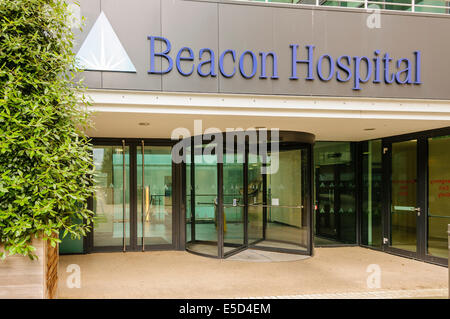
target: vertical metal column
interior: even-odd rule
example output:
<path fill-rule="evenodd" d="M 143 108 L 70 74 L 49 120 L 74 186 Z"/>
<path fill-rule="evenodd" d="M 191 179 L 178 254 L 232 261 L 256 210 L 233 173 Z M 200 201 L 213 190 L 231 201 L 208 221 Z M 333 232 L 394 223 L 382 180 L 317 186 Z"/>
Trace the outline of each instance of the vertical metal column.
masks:
<path fill-rule="evenodd" d="M 218 257 L 222 259 L 224 258 L 224 218 L 223 195 L 223 160 L 219 160 L 219 155 L 217 155 L 217 177 L 218 181 L 217 188 L 218 186 L 217 193 L 217 212 L 218 220 L 217 224 L 218 230 Z"/>
<path fill-rule="evenodd" d="M 144 212 L 145 192 L 145 173 L 144 148 L 144 142 L 145 141 L 141 140 L 142 160 L 142 203 L 141 207 L 142 213 L 141 217 L 142 229 L 142 251 L 145 251 L 144 238 L 145 240 L 145 225 L 144 221 L 145 221 L 144 216 Z"/>
<path fill-rule="evenodd" d="M 195 214 L 196 211 L 195 198 L 195 155 L 194 153 L 195 149 L 194 138 L 191 138 L 191 142 L 190 143 L 191 147 L 191 151 L 190 158 L 191 156 L 190 167 L 190 186 L 189 184 L 191 200 L 190 202 L 191 204 L 191 242 L 195 243 L 196 241 L 196 229 L 195 225 L 196 221 Z"/>
<path fill-rule="evenodd" d="M 249 149 L 248 143 L 245 143 L 244 150 L 244 155 L 243 174 L 244 174 L 243 178 L 244 194 L 243 193 L 244 206 L 243 210 L 244 214 L 244 244 L 247 248 L 248 246 L 248 221 L 249 223 L 248 214 L 248 147 Z"/>
<path fill-rule="evenodd" d="M 267 187 L 267 169 L 266 169 L 265 173 L 262 175 L 263 189 L 263 196 L 262 215 L 263 213 L 262 220 L 263 225 L 262 232 L 263 240 L 267 239 L 266 238 L 267 218 L 267 206 L 269 205 Z M 267 164 L 263 162 L 262 165 L 267 168 Z"/>
<path fill-rule="evenodd" d="M 449 252 L 448 265 L 450 265 L 450 224 L 448 224 L 448 232 L 447 230 L 448 236 L 448 246 Z M 449 271 L 449 294 L 448 296 L 450 300 L 450 267 L 448 267 Z"/>
<path fill-rule="evenodd" d="M 125 140 L 122 140 L 122 144 L 123 162 L 123 252 L 127 251 L 126 250 L 126 239 L 125 241 L 126 233 L 126 222 L 125 224 L 126 218 L 126 170 L 125 159 L 126 161 L 125 154 Z"/>

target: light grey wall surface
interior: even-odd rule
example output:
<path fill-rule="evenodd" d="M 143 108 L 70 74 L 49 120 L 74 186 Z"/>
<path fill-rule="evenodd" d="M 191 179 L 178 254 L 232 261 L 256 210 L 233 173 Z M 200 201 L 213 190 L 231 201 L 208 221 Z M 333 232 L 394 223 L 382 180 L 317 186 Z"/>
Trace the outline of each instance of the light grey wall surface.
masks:
<path fill-rule="evenodd" d="M 450 42 L 445 39 L 450 30 L 450 17 L 442 15 L 431 15 L 388 13 L 381 13 L 381 28 L 370 29 L 366 23 L 369 13 L 362 11 L 338 10 L 315 8 L 209 1 L 163 0 L 81 0 L 81 14 L 87 18 L 83 33 L 77 32 L 77 51 L 101 11 L 105 14 L 136 68 L 137 73 L 103 72 L 85 71 L 83 76 L 88 87 L 93 88 L 163 91 L 217 93 L 331 96 L 358 97 L 450 99 L 450 61 Z M 334 78 L 327 82 L 320 81 L 315 73 L 315 81 L 306 81 L 306 66 L 298 66 L 300 80 L 290 80 L 291 70 L 291 53 L 290 44 L 299 44 L 299 57 L 306 58 L 305 45 L 315 45 L 315 61 L 321 54 L 329 54 L 335 59 L 341 55 L 373 57 L 373 52 L 377 49 L 383 54 L 387 51 L 393 58 L 414 58 L 413 51 L 420 50 L 422 57 L 422 85 L 407 84 L 363 83 L 359 91 L 352 90 L 353 82 L 340 83 Z M 215 51 L 217 77 L 202 78 L 196 72 L 187 77 L 179 74 L 176 67 L 166 75 L 148 74 L 150 66 L 150 35 L 167 37 L 172 43 L 171 57 L 175 59 L 177 51 L 184 46 L 192 48 L 196 57 L 194 62 L 197 67 L 199 49 L 210 48 Z M 222 77 L 218 68 L 219 54 L 226 49 L 235 49 L 238 57 L 247 49 L 257 54 L 261 51 L 275 51 L 278 57 L 278 79 L 259 79 L 260 64 L 258 55 L 258 72 L 253 79 L 245 79 L 239 73 L 237 60 L 235 77 L 229 78 Z M 267 72 L 270 76 L 272 70 L 270 61 L 267 65 Z M 226 59 L 226 68 L 231 68 L 230 59 Z M 157 51 L 162 49 L 158 41 Z"/>

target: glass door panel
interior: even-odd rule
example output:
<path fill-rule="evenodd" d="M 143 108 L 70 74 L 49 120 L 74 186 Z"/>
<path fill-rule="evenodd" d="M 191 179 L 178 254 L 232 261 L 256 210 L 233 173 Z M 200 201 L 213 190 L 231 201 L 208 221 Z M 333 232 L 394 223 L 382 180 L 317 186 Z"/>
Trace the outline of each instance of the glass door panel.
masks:
<path fill-rule="evenodd" d="M 194 165 L 190 165 L 191 177 L 192 187 L 190 191 L 191 205 L 190 218 L 191 227 L 189 232 L 189 240 L 186 245 L 187 249 L 201 254 L 213 256 L 218 256 L 218 202 L 217 155 L 204 155 L 202 144 L 195 147 L 199 148 L 194 157 Z"/>
<path fill-rule="evenodd" d="M 337 232 L 338 226 L 336 228 L 338 215 L 336 212 L 337 201 L 335 201 L 336 196 L 335 195 L 336 173 L 335 174 L 336 165 L 318 165 L 316 160 L 317 169 L 316 167 L 316 177 L 317 181 L 316 186 L 316 198 L 317 202 L 316 219 L 316 234 L 315 243 L 321 245 L 325 244 L 330 240 L 337 240 Z"/>
<path fill-rule="evenodd" d="M 95 214 L 93 237 L 93 246 L 94 250 L 108 247 L 110 248 L 115 247 L 122 249 L 130 244 L 130 191 L 129 178 L 130 174 L 129 157 L 129 147 L 117 146 L 93 146 L 93 159 L 95 170 L 93 178 L 95 187 L 95 193 L 93 201 L 93 210 Z"/>
<path fill-rule="evenodd" d="M 267 170 L 271 173 L 266 174 L 266 191 L 267 195 L 265 216 L 264 221 L 264 240 L 257 243 L 257 246 L 272 248 L 298 250 L 302 250 L 306 251 L 308 248 L 308 240 L 306 192 L 308 188 L 307 179 L 307 149 L 294 148 L 296 149 L 283 149 L 276 153 L 271 152 L 269 156 L 269 163 L 267 168 L 271 167 L 277 167 L 274 172 L 272 168 Z M 279 164 L 274 164 L 276 159 Z"/>
<path fill-rule="evenodd" d="M 390 245 L 391 247 L 413 252 L 417 251 L 417 152 L 417 139 L 407 141 L 392 143 L 391 186 L 390 228 Z"/>
<path fill-rule="evenodd" d="M 138 240 L 137 245 L 142 248 L 142 243 L 145 246 L 168 245 L 172 245 L 173 241 L 172 225 L 173 221 L 172 170 L 172 163 L 171 146 L 144 146 L 137 146 L 137 238 Z"/>
<path fill-rule="evenodd" d="M 225 154 L 223 168 L 223 198 L 224 248 L 224 254 L 241 247 L 245 244 L 244 231 L 244 215 L 245 211 L 244 198 L 244 158 L 243 154 Z"/>
<path fill-rule="evenodd" d="M 194 139 L 189 140 L 191 147 L 187 148 L 188 157 L 185 168 L 186 194 L 186 247 L 188 251 L 215 257 L 223 258 L 249 247 L 267 250 L 304 254 L 312 252 L 311 231 L 311 144 L 293 141 L 285 141 L 280 151 L 278 142 L 269 144 L 271 152 L 267 152 L 267 144 L 256 144 L 249 138 L 246 144 L 239 139 L 230 146 L 227 139 L 222 148 L 215 142 L 203 145 L 194 145 Z M 287 134 L 286 140 L 293 136 Z"/>
<path fill-rule="evenodd" d="M 192 175 L 194 171 L 193 168 L 191 152 L 191 146 L 187 146 L 186 149 L 185 160 L 185 184 L 186 213 L 185 214 L 186 246 L 190 244 L 195 236 L 195 233 L 193 220 L 193 216 L 192 212 L 194 211 L 193 206 L 194 201 L 192 199 L 192 194 L 193 184 L 192 185 L 193 176 Z"/>
<path fill-rule="evenodd" d="M 248 159 L 248 174 L 247 172 L 248 180 L 248 243 L 253 244 L 264 239 L 263 228 L 263 221 L 265 198 L 264 186 L 265 180 L 265 175 L 262 174 L 262 169 L 263 165 L 260 159 L 260 157 L 253 154 L 249 154 Z"/>
<path fill-rule="evenodd" d="M 427 254 L 433 256 L 444 258 L 448 258 L 447 237 L 447 225 L 450 224 L 450 136 L 443 136 L 428 139 L 428 162 L 429 166 L 428 183 L 429 187 L 428 196 L 427 236 Z"/>
<path fill-rule="evenodd" d="M 372 141 L 363 142 L 362 147 L 362 197 L 361 236 L 362 244 L 365 245 L 380 248 L 382 247 L 383 238 L 382 221 L 383 202 L 382 195 L 385 191 L 382 182 L 382 140 L 374 140 Z"/>
<path fill-rule="evenodd" d="M 316 191 L 316 196 L 315 225 L 316 229 L 315 244 L 319 246 L 326 246 L 340 244 L 356 244 L 356 164 L 354 158 L 355 144 L 348 142 L 317 142 L 314 147 L 315 163 Z"/>

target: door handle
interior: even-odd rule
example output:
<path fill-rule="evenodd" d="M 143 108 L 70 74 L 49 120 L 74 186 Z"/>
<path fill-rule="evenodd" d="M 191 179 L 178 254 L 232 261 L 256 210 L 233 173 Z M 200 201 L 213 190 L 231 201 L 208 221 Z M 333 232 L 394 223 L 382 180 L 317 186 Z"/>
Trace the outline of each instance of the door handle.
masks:
<path fill-rule="evenodd" d="M 417 212 L 417 216 L 420 216 L 421 210 L 421 208 L 419 207 L 417 207 L 413 209 L 415 210 L 413 211 Z"/>

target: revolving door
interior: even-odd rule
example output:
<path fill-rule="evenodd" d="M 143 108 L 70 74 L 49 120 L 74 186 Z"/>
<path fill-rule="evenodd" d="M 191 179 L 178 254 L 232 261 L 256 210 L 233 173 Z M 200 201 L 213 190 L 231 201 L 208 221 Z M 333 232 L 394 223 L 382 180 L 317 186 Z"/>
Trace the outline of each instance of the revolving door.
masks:
<path fill-rule="evenodd" d="M 192 137 L 186 141 L 185 167 L 186 247 L 188 251 L 201 255 L 219 258 L 225 258 L 248 248 L 308 255 L 312 254 L 312 147 L 314 136 L 308 133 L 288 131 L 278 131 L 276 138 L 268 132 L 262 133 L 256 131 L 255 136 L 239 138 L 233 133 L 222 133 Z"/>

